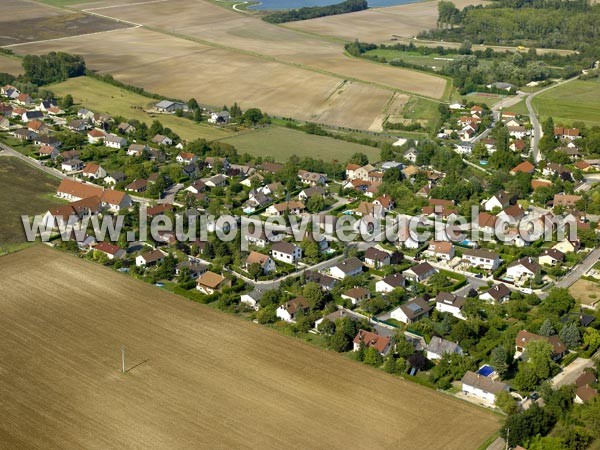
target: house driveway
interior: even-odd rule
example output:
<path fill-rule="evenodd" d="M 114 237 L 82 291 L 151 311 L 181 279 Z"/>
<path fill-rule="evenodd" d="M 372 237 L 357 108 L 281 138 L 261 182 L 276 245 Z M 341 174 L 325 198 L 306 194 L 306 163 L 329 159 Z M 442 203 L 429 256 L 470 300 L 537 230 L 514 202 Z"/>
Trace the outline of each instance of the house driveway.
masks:
<path fill-rule="evenodd" d="M 552 386 L 556 388 L 575 383 L 576 379 L 582 374 L 585 369 L 594 366 L 593 360 L 589 359 L 581 358 L 577 358 L 552 379 Z"/>

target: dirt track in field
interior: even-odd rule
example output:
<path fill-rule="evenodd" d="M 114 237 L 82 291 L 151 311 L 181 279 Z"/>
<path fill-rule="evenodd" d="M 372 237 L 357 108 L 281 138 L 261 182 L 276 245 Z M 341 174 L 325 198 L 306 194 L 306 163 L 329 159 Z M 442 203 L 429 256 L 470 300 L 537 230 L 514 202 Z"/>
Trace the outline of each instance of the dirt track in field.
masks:
<path fill-rule="evenodd" d="M 480 409 L 391 376 L 275 332 L 169 294 L 154 287 L 41 245 L 0 259 L 0 417 L 0 448 L 76 449 L 135 448 L 145 449 L 216 448 L 306 449 L 311 448 L 394 448 L 462 450 L 475 448 L 499 426 L 496 417 Z M 126 345 L 128 374 L 120 375 L 120 345 Z"/>

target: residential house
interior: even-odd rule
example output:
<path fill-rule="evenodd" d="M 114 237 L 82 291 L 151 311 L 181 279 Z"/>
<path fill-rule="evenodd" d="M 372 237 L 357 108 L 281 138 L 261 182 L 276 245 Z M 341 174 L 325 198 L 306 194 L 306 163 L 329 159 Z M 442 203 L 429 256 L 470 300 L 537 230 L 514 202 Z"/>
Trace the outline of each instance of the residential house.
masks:
<path fill-rule="evenodd" d="M 118 136 L 114 134 L 107 134 L 104 139 L 104 145 L 110 148 L 121 149 L 126 147 L 127 145 L 127 141 L 125 138 Z"/>
<path fill-rule="evenodd" d="M 498 214 L 497 218 L 504 222 L 511 223 L 516 223 L 525 216 L 525 212 L 520 205 L 516 204 L 507 207 L 502 211 Z"/>
<path fill-rule="evenodd" d="M 247 257 L 244 264 L 246 271 L 253 264 L 259 264 L 262 269 L 262 274 L 268 274 L 276 270 L 276 266 L 274 261 L 267 255 L 255 251 L 251 251 Z"/>
<path fill-rule="evenodd" d="M 278 307 L 276 311 L 276 315 L 278 318 L 287 322 L 295 322 L 299 314 L 308 312 L 310 308 L 308 301 L 303 297 L 297 297 L 293 299 L 286 302 Z"/>
<path fill-rule="evenodd" d="M 524 173 L 533 174 L 535 171 L 535 166 L 531 163 L 528 161 L 524 161 L 513 168 L 510 172 L 513 175 L 519 173 Z"/>
<path fill-rule="evenodd" d="M 146 145 L 142 144 L 132 144 L 128 147 L 127 154 L 129 156 L 141 156 L 150 149 Z"/>
<path fill-rule="evenodd" d="M 341 307 L 333 312 L 315 321 L 314 328 L 316 331 L 320 331 L 320 326 L 325 320 L 329 320 L 330 322 L 334 323 L 338 320 L 349 319 L 355 322 L 359 322 L 364 319 L 364 316 L 354 312 L 352 310 Z"/>
<path fill-rule="evenodd" d="M 298 262 L 302 257 L 302 249 L 294 244 L 287 242 L 281 241 L 279 242 L 275 242 L 272 246 L 271 255 L 275 260 L 283 262 L 289 264 L 294 264 Z"/>
<path fill-rule="evenodd" d="M 357 305 L 363 301 L 370 298 L 370 294 L 369 290 L 362 287 L 355 287 L 348 290 L 341 294 L 341 297 L 351 301 L 352 305 Z"/>
<path fill-rule="evenodd" d="M 38 134 L 47 134 L 49 130 L 48 129 L 47 125 L 43 122 L 39 120 L 32 120 L 28 122 L 27 127 L 28 130 Z"/>
<path fill-rule="evenodd" d="M 483 202 L 483 206 L 485 211 L 491 211 L 495 209 L 499 209 L 501 210 L 507 207 L 511 204 L 511 197 L 509 193 L 504 191 L 499 191 L 498 193 Z"/>
<path fill-rule="evenodd" d="M 227 171 L 230 167 L 230 163 L 226 158 L 222 157 L 216 157 L 208 156 L 204 158 L 204 165 L 210 169 L 213 169 L 218 168 Z"/>
<path fill-rule="evenodd" d="M 135 180 L 126 186 L 125 185 L 125 190 L 128 191 L 138 193 L 142 193 L 146 191 L 147 190 L 148 182 L 146 179 L 135 179 Z"/>
<path fill-rule="evenodd" d="M 298 176 L 302 183 L 312 185 L 310 186 L 322 185 L 326 185 L 327 181 L 327 176 L 324 174 L 306 171 L 307 170 L 298 170 Z"/>
<path fill-rule="evenodd" d="M 146 266 L 144 267 L 149 267 L 157 264 L 163 260 L 166 255 L 159 250 L 151 250 L 153 251 L 148 251 L 141 254 L 136 257 L 136 266 L 139 267 Z"/>
<path fill-rule="evenodd" d="M 581 245 L 579 241 L 569 240 L 570 239 L 565 239 L 551 247 L 563 253 L 569 253 L 577 251 L 580 247 Z"/>
<path fill-rule="evenodd" d="M 406 285 L 406 279 L 402 274 L 396 273 L 387 276 L 376 282 L 375 287 L 376 292 L 385 294 L 391 292 L 397 288 L 404 288 Z"/>
<path fill-rule="evenodd" d="M 105 137 L 106 137 L 106 133 L 102 130 L 94 128 L 87 133 L 88 142 L 91 144 L 98 144 L 104 141 Z"/>
<path fill-rule="evenodd" d="M 509 288 L 505 284 L 501 283 L 491 287 L 483 293 L 478 296 L 482 300 L 490 302 L 502 303 L 506 301 L 510 298 L 511 292 Z"/>
<path fill-rule="evenodd" d="M 366 266 L 373 268 L 379 268 L 385 266 L 390 265 L 391 261 L 391 256 L 388 252 L 378 249 L 375 247 L 370 247 L 365 251 L 364 258 L 364 262 Z"/>
<path fill-rule="evenodd" d="M 555 194 L 553 201 L 553 207 L 558 206 L 568 208 L 575 208 L 577 203 L 583 198 L 578 195 L 559 194 Z"/>
<path fill-rule="evenodd" d="M 337 282 L 336 279 L 324 274 L 314 271 L 308 270 L 304 272 L 304 278 L 306 282 L 313 282 L 318 283 L 322 290 L 327 291 L 331 291 Z"/>
<path fill-rule="evenodd" d="M 568 349 L 560 340 L 559 336 L 555 335 L 548 337 L 538 335 L 521 329 L 518 333 L 515 339 L 515 353 L 514 358 L 517 359 L 521 357 L 530 342 L 538 340 L 543 340 L 551 344 L 553 349 L 552 356 L 554 360 L 558 360 L 568 353 Z"/>
<path fill-rule="evenodd" d="M 200 180 L 196 180 L 190 184 L 191 185 L 187 187 L 183 190 L 193 193 L 191 194 L 197 194 L 201 193 L 205 191 L 206 186 L 204 182 Z"/>
<path fill-rule="evenodd" d="M 304 189 L 299 193 L 298 198 L 300 201 L 304 202 L 308 200 L 313 197 L 325 196 L 327 192 L 323 186 L 312 186 Z"/>
<path fill-rule="evenodd" d="M 528 134 L 528 132 L 525 127 L 521 126 L 509 126 L 507 127 L 506 127 L 510 136 L 516 139 L 524 139 Z"/>
<path fill-rule="evenodd" d="M 579 404 L 584 404 L 589 402 L 598 396 L 598 391 L 590 386 L 586 385 L 576 388 L 575 394 L 574 403 Z"/>
<path fill-rule="evenodd" d="M 509 392 L 509 386 L 501 381 L 496 381 L 491 378 L 472 371 L 467 371 L 461 381 L 463 394 L 474 397 L 483 402 L 489 406 L 494 406 L 495 404 L 496 395 L 502 392 Z"/>
<path fill-rule="evenodd" d="M 426 348 L 426 358 L 432 361 L 440 360 L 444 354 L 454 354 L 463 355 L 463 350 L 458 343 L 452 342 L 444 339 L 437 336 L 433 336 L 430 341 Z"/>
<path fill-rule="evenodd" d="M 216 273 L 211 271 L 206 271 L 201 275 L 197 278 L 197 282 L 196 289 L 205 294 L 210 295 L 220 291 L 225 288 L 231 286 L 231 280 Z"/>
<path fill-rule="evenodd" d="M 376 198 L 373 202 L 374 205 L 377 206 L 381 207 L 384 212 L 389 212 L 393 209 L 394 205 L 394 201 L 389 195 L 385 194 Z"/>
<path fill-rule="evenodd" d="M 22 112 L 21 119 L 23 123 L 28 122 L 35 119 L 42 119 L 43 117 L 43 113 L 39 111 L 27 111 L 23 113 Z"/>
<path fill-rule="evenodd" d="M 126 176 L 123 172 L 119 171 L 114 171 L 107 175 L 104 179 L 105 183 L 114 185 L 118 183 L 122 182 L 126 180 Z"/>
<path fill-rule="evenodd" d="M 270 173 L 275 174 L 279 172 L 284 169 L 284 165 L 279 163 L 271 162 L 262 162 L 260 168 L 262 171 Z"/>
<path fill-rule="evenodd" d="M 556 139 L 567 140 L 572 140 L 580 138 L 580 133 L 579 129 L 575 128 L 571 128 L 555 127 L 554 130 L 554 136 Z"/>
<path fill-rule="evenodd" d="M 106 177 L 107 173 L 99 164 L 93 163 L 89 163 L 84 166 L 82 173 L 82 176 L 92 179 L 100 179 Z"/>
<path fill-rule="evenodd" d="M 183 269 L 187 270 L 189 275 L 192 279 L 196 279 L 200 276 L 208 271 L 208 266 L 205 264 L 199 262 L 195 259 L 191 258 L 190 259 L 182 261 L 176 265 L 176 276 L 181 276 Z"/>
<path fill-rule="evenodd" d="M 101 199 L 103 207 L 113 212 L 119 213 L 119 211 L 128 209 L 134 204 L 130 196 L 124 192 L 115 190 L 110 190 L 105 190 L 102 194 Z"/>
<path fill-rule="evenodd" d="M 539 256 L 538 260 L 539 264 L 550 266 L 554 266 L 560 264 L 564 262 L 566 257 L 565 253 L 553 248 L 542 251 L 544 252 Z"/>
<path fill-rule="evenodd" d="M 530 257 L 523 257 L 509 264 L 507 268 L 506 275 L 510 278 L 514 280 L 519 280 L 525 278 L 532 278 L 537 275 L 541 274 L 541 266 L 536 262 L 534 258 Z"/>
<path fill-rule="evenodd" d="M 272 205 L 266 210 L 266 215 L 277 216 L 282 216 L 287 213 L 289 215 L 302 215 L 305 211 L 305 206 L 303 202 L 297 201 L 290 201 L 286 202 Z"/>
<path fill-rule="evenodd" d="M 426 256 L 434 258 L 441 260 L 449 261 L 453 258 L 455 254 L 455 250 L 454 246 L 451 242 L 443 241 L 430 241 L 427 249 L 422 253 Z"/>
<path fill-rule="evenodd" d="M 246 305 L 250 308 L 256 310 L 254 311 L 258 311 L 260 306 L 258 294 L 254 292 L 251 292 L 246 294 L 242 294 L 240 297 L 240 303 L 242 303 Z"/>
<path fill-rule="evenodd" d="M 499 267 L 500 263 L 500 259 L 498 254 L 489 250 L 485 249 L 462 249 L 463 258 L 469 265 L 487 270 L 494 271 Z"/>
<path fill-rule="evenodd" d="M 214 188 L 225 187 L 227 184 L 227 178 L 223 175 L 219 174 L 211 177 L 204 181 L 206 187 Z"/>
<path fill-rule="evenodd" d="M 181 164 L 195 164 L 197 161 L 197 157 L 195 154 L 188 152 L 181 152 L 176 156 L 176 161 Z"/>
<path fill-rule="evenodd" d="M 173 140 L 167 136 L 166 136 L 158 134 L 152 138 L 152 142 L 158 145 L 170 146 L 173 144 Z"/>
<path fill-rule="evenodd" d="M 74 132 L 81 132 L 85 131 L 88 127 L 89 126 L 87 121 L 85 120 L 80 119 L 77 119 L 70 121 L 67 126 L 68 129 Z"/>
<path fill-rule="evenodd" d="M 103 241 L 94 246 L 93 250 L 100 252 L 106 255 L 109 260 L 117 259 L 121 259 L 126 256 L 126 251 L 116 245 Z"/>
<path fill-rule="evenodd" d="M 207 120 L 208 123 L 215 124 L 224 124 L 228 123 L 231 119 L 231 117 L 229 112 L 225 110 L 222 111 L 217 113 L 216 112 L 212 112 Z"/>
<path fill-rule="evenodd" d="M 423 297 L 418 297 L 413 300 L 403 304 L 390 312 L 390 318 L 394 319 L 406 324 L 411 324 L 420 320 L 425 317 L 428 317 L 432 307 Z"/>
<path fill-rule="evenodd" d="M 136 128 L 132 125 L 128 123 L 124 122 L 123 122 L 118 125 L 117 129 L 119 133 L 126 134 L 130 134 L 135 132 Z"/>
<path fill-rule="evenodd" d="M 334 278 L 339 279 L 343 279 L 347 277 L 355 276 L 361 274 L 363 271 L 363 264 L 358 258 L 354 257 L 349 258 L 344 260 L 334 266 L 330 268 L 330 275 Z"/>
<path fill-rule="evenodd" d="M 427 262 L 423 262 L 403 271 L 403 275 L 407 278 L 409 278 L 417 282 L 422 282 L 439 271 L 436 269 Z"/>
<path fill-rule="evenodd" d="M 53 160 L 57 158 L 60 154 L 58 149 L 56 147 L 49 145 L 42 145 L 39 149 L 37 154 L 41 157 L 48 157 Z"/>
<path fill-rule="evenodd" d="M 159 112 L 168 113 L 173 113 L 178 110 L 182 110 L 185 109 L 185 104 L 178 102 L 166 100 L 163 100 L 155 105 L 155 109 Z"/>
<path fill-rule="evenodd" d="M 392 342 L 390 337 L 378 335 L 376 333 L 360 329 L 353 341 L 353 351 L 358 351 L 363 345 L 365 349 L 366 348 L 374 347 L 382 356 L 386 356 L 390 351 L 392 347 Z"/>
<path fill-rule="evenodd" d="M 66 178 L 62 180 L 57 189 L 57 196 L 70 201 L 75 201 L 94 196 L 101 197 L 103 190 L 101 187 L 87 183 L 83 183 Z"/>
<path fill-rule="evenodd" d="M 465 316 L 463 315 L 462 310 L 467 298 L 446 292 L 439 292 L 435 299 L 436 303 L 436 310 L 452 314 L 455 317 L 462 320 L 465 320 Z"/>

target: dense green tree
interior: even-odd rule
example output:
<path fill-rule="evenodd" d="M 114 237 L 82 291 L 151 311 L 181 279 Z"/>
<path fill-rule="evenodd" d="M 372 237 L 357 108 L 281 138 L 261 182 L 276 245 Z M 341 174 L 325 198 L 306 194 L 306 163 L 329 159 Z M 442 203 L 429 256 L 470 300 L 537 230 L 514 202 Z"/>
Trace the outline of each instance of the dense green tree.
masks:
<path fill-rule="evenodd" d="M 374 366 L 379 366 L 382 364 L 383 360 L 382 356 L 380 354 L 375 347 L 371 346 L 366 350 L 363 362 L 366 364 Z"/>
<path fill-rule="evenodd" d="M 565 325 L 561 330 L 559 334 L 560 339 L 569 349 L 573 349 L 578 347 L 581 341 L 581 336 L 579 331 L 577 327 L 574 323 L 570 323 L 572 324 Z"/>
<path fill-rule="evenodd" d="M 508 369 L 508 355 L 506 351 L 505 347 L 500 345 L 492 350 L 490 357 L 490 364 L 502 379 Z"/>
<path fill-rule="evenodd" d="M 551 321 L 549 319 L 545 319 L 545 320 L 542 324 L 538 332 L 539 335 L 547 337 L 551 336 L 556 334 L 556 333 Z"/>

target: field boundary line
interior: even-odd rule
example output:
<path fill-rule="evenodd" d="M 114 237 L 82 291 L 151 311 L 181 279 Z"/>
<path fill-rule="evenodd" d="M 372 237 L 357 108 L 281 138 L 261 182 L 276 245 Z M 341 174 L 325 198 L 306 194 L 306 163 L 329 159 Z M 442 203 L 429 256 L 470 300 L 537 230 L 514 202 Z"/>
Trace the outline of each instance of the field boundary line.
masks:
<path fill-rule="evenodd" d="M 85 12 L 89 12 L 99 10 L 115 8 L 120 8 L 133 6 L 137 6 L 149 4 L 162 3 L 170 1 L 168 0 L 150 0 L 148 1 L 126 4 L 111 5 L 107 6 L 93 8 L 89 8 L 81 10 L 81 11 Z"/>
<path fill-rule="evenodd" d="M 21 46 L 25 45 L 45 43 L 50 42 L 83 37 L 97 35 L 128 30 L 137 29 L 142 27 L 140 24 L 135 26 L 130 26 L 125 28 L 109 30 L 102 31 L 90 33 L 71 36 L 67 36 L 56 38 L 49 39 L 45 40 L 24 42 L 14 44 L 10 44 L 2 46 L 0 48 L 9 48 Z"/>

